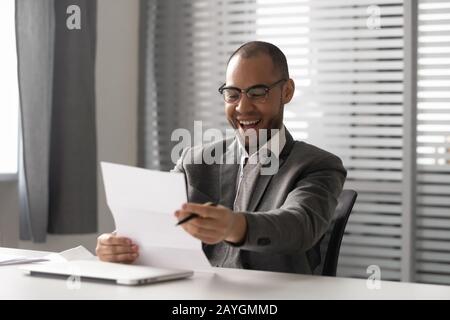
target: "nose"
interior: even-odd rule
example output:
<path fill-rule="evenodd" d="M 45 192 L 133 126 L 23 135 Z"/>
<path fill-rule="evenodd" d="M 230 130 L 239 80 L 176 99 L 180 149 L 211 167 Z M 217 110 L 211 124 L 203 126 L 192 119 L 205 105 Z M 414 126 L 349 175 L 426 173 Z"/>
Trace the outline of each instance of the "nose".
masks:
<path fill-rule="evenodd" d="M 236 111 L 241 114 L 244 114 L 253 109 L 253 105 L 252 101 L 247 95 L 243 93 L 241 96 L 241 98 L 236 108 Z"/>

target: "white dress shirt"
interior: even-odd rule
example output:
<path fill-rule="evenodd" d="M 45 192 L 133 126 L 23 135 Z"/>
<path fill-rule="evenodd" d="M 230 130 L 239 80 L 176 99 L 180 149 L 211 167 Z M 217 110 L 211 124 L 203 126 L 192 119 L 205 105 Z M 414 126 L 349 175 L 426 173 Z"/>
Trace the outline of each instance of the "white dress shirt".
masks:
<path fill-rule="evenodd" d="M 251 195 L 260 174 L 261 166 L 265 164 L 270 160 L 267 155 L 272 153 L 272 156 L 278 157 L 284 147 L 286 142 L 285 128 L 284 124 L 279 131 L 257 151 L 250 155 L 248 153 L 241 135 L 237 134 L 238 146 L 238 157 L 240 160 L 240 168 L 239 168 L 234 205 L 233 211 L 246 211 L 249 203 Z"/>

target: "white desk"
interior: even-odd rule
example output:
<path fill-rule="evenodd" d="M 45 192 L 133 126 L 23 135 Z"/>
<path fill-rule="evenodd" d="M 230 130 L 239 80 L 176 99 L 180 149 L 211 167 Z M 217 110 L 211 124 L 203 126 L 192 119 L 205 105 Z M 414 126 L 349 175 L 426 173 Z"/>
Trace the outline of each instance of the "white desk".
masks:
<path fill-rule="evenodd" d="M 231 269 L 213 268 L 214 272 L 208 273 L 195 273 L 192 278 L 187 279 L 136 287 L 121 286 L 112 284 L 82 281 L 79 289 L 69 289 L 64 279 L 52 279 L 26 275 L 16 266 L 0 266 L 0 299 L 165 299 L 169 300 L 178 299 L 186 300 L 197 299 L 205 300 L 210 299 L 288 299 L 450 299 L 450 286 L 443 286 L 382 281 L 380 290 L 368 289 L 366 285 L 366 280 L 359 279 L 339 278 L 254 271 Z M 48 254 L 48 252 L 42 252 L 4 248 L 0 248 L 0 253 L 24 255 L 34 257 Z"/>

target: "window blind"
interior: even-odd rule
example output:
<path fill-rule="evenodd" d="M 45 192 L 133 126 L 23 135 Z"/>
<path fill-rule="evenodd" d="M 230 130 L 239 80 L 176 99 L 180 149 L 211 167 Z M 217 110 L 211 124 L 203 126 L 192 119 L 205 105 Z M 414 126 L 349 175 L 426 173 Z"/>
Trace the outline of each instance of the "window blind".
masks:
<path fill-rule="evenodd" d="M 345 188 L 357 189 L 359 196 L 346 230 L 339 261 L 338 276 L 367 277 L 367 266 L 374 265 L 380 266 L 382 279 L 399 280 L 401 275 L 402 156 L 403 90 L 403 3 L 397 0 L 385 1 L 288 1 L 262 0 L 257 2 L 261 7 L 257 22 L 257 32 L 260 39 L 272 42 L 280 47 L 287 55 L 293 77 L 297 85 L 296 98 L 286 108 L 285 124 L 297 139 L 304 140 L 326 149 L 340 156 L 348 170 L 348 177 Z M 367 8 L 377 5 L 374 9 L 380 11 L 379 30 L 376 19 Z M 265 10 L 266 5 L 277 9 Z"/>
<path fill-rule="evenodd" d="M 0 181 L 3 179 L 15 178 L 17 171 L 18 129 L 19 96 L 17 74 L 17 58 L 14 15 L 15 5 L 13 0 L 0 2 L 0 38 L 2 42 L 2 58 L 0 61 L 0 89 L 1 105 L 0 110 L 0 148 L 1 152 L 0 161 Z"/>
<path fill-rule="evenodd" d="M 414 248 L 418 252 L 413 259 L 405 248 L 406 219 L 412 214 L 404 202 L 407 195 L 404 189 L 405 160 L 405 117 L 411 106 L 404 104 L 408 84 L 404 80 L 406 73 L 405 57 L 411 48 L 405 46 L 405 4 L 403 0 L 178 0 L 144 1 L 146 13 L 144 39 L 147 47 L 145 89 L 143 166 L 170 170 L 170 134 L 173 129 L 182 127 L 192 131 L 194 120 L 203 120 L 204 129 L 211 127 L 223 129 L 227 127 L 222 101 L 216 90 L 225 79 L 225 64 L 230 54 L 244 42 L 254 40 L 269 41 L 280 47 L 287 56 L 291 75 L 297 85 L 293 101 L 285 107 L 285 124 L 295 138 L 314 144 L 340 156 L 348 170 L 348 178 L 345 187 L 357 190 L 359 195 L 344 236 L 337 275 L 367 278 L 367 267 L 374 264 L 380 267 L 382 280 L 405 280 L 405 259 L 412 264 L 416 280 L 426 282 L 449 282 L 446 265 L 450 258 L 447 245 L 450 241 L 448 208 L 450 201 L 446 200 L 450 192 L 448 162 L 447 117 L 449 76 L 448 63 L 449 40 L 442 30 L 448 30 L 448 7 L 444 1 L 420 0 L 419 81 L 417 124 L 417 164 L 417 201 Z M 446 8 L 433 8 L 435 2 Z M 441 15 L 436 19 L 430 18 L 433 13 Z"/>
<path fill-rule="evenodd" d="M 223 101 L 217 90 L 225 79 L 225 64 L 230 54 L 241 44 L 255 38 L 255 0 L 236 1 L 182 0 L 168 0 L 166 1 L 145 1 L 143 10 L 147 13 L 143 30 L 148 54 L 144 57 L 146 75 L 144 79 L 144 103 L 143 118 L 144 128 L 142 134 L 146 150 L 141 157 L 141 161 L 146 167 L 170 170 L 174 165 L 170 158 L 171 150 L 177 141 L 169 143 L 173 129 L 184 128 L 194 133 L 194 121 L 202 120 L 202 129 L 216 128 L 223 131 L 228 125 L 225 117 Z"/>
<path fill-rule="evenodd" d="M 450 5 L 449 1 L 429 0 L 419 0 L 418 61 L 418 79 L 417 142 L 418 146 L 417 161 L 417 214 L 416 225 L 417 229 L 416 246 L 416 280 L 420 282 L 450 284 L 450 155 L 449 151 L 450 141 Z"/>

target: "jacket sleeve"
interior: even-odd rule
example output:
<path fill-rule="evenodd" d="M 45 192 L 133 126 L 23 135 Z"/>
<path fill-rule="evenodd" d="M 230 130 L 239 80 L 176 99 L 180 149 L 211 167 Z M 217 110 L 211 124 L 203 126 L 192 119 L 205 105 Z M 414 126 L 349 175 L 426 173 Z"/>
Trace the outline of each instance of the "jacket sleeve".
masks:
<path fill-rule="evenodd" d="M 326 231 L 332 219 L 337 203 L 337 199 L 341 193 L 346 176 L 346 172 L 340 159 L 332 154 L 314 163 L 308 171 L 299 177 L 294 189 L 289 193 L 281 208 L 263 212 L 244 212 L 247 222 L 247 232 L 244 243 L 238 245 L 239 249 L 267 253 L 287 253 L 304 252 L 312 247 L 322 236 Z"/>

